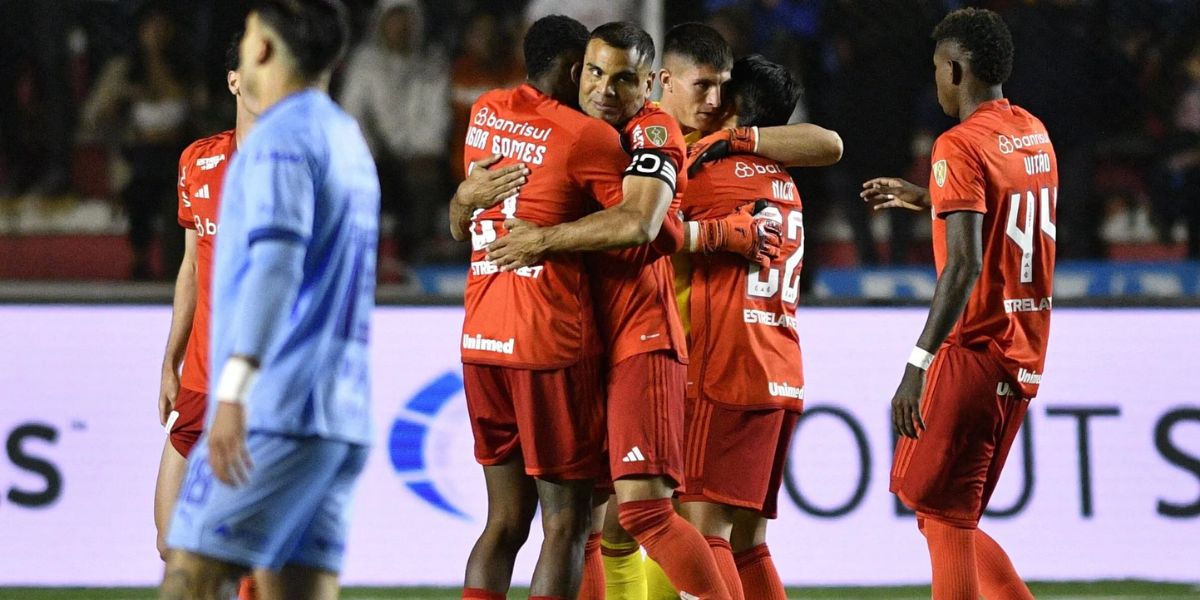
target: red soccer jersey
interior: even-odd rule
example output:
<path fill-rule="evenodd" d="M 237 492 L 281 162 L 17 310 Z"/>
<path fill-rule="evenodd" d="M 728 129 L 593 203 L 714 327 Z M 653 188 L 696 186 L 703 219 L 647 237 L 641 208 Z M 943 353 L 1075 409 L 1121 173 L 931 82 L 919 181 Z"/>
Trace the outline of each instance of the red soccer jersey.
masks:
<path fill-rule="evenodd" d="M 588 265 L 596 291 L 597 319 L 605 336 L 612 365 L 640 353 L 662 350 L 672 351 L 680 361 L 687 361 L 687 344 L 674 297 L 673 268 L 669 258 L 648 244 L 637 247 L 588 255 Z M 625 156 L 625 176 L 655 176 L 669 183 L 675 191 L 668 217 L 678 209 L 681 195 L 686 189 L 686 146 L 682 132 L 672 117 L 648 101 L 643 109 L 628 122 L 623 130 L 622 142 L 632 158 Z M 596 197 L 605 208 L 618 204 L 623 196 Z"/>
<path fill-rule="evenodd" d="M 588 281 L 579 254 L 561 254 L 545 257 L 540 264 L 505 273 L 485 258 L 487 244 L 504 234 L 503 220 L 513 217 L 544 226 L 576 220 L 594 208 L 593 198 L 608 206 L 619 202 L 622 196 L 622 171 L 628 163 L 628 156 L 621 148 L 618 134 L 609 125 L 558 102 L 527 84 L 511 90 L 496 90 L 486 93 L 473 105 L 464 156 L 464 164 L 498 153 L 505 157 L 494 169 L 523 161 L 532 173 L 516 198 L 475 214 L 471 227 L 473 250 L 465 297 L 466 314 L 462 334 L 462 361 L 468 363 L 531 369 L 563 368 L 601 352 Z"/>
<path fill-rule="evenodd" d="M 938 138 L 932 153 L 932 170 L 929 186 L 933 208 L 933 245 L 938 274 L 943 270 L 947 256 L 945 214 L 961 210 L 983 213 L 983 270 L 963 313 L 946 342 L 994 352 L 1027 398 L 1035 397 L 1042 375 L 1050 324 L 1055 247 L 1058 182 L 1056 155 L 1043 124 L 1028 112 L 1002 99 L 984 103 L 967 119 Z"/>
<path fill-rule="evenodd" d="M 690 182 L 681 207 L 687 221 L 726 218 L 741 205 L 765 198 L 770 205 L 758 214 L 779 220 L 784 239 L 779 255 L 766 271 L 743 257 L 729 253 L 691 254 L 690 336 L 689 395 L 733 408 L 750 409 L 781 408 L 798 411 L 803 409 L 804 385 L 801 354 L 795 317 L 804 251 L 803 207 L 793 180 L 778 162 L 752 155 L 735 155 L 706 164 Z"/>
<path fill-rule="evenodd" d="M 179 165 L 179 192 L 178 221 L 181 226 L 195 231 L 197 236 L 196 259 L 196 302 L 191 333 L 189 337 L 181 381 L 181 386 L 197 391 L 207 392 L 209 377 L 208 352 L 211 308 L 210 299 L 210 286 L 221 191 L 226 170 L 236 148 L 235 130 L 228 130 L 191 143 L 181 154 Z"/>

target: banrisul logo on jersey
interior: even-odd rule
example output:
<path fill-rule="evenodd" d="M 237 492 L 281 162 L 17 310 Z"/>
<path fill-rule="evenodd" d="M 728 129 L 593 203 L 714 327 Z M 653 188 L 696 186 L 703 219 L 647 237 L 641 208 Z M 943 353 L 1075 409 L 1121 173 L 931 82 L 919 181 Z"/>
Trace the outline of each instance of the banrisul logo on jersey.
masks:
<path fill-rule="evenodd" d="M 475 520 L 487 510 L 485 504 L 471 501 L 483 499 L 476 491 L 484 489 L 481 471 L 473 459 L 473 443 L 463 393 L 463 381 L 458 373 L 447 371 L 435 377 L 402 402 L 388 434 L 388 452 L 391 465 L 407 489 L 426 503 L 446 514 L 465 520 Z"/>

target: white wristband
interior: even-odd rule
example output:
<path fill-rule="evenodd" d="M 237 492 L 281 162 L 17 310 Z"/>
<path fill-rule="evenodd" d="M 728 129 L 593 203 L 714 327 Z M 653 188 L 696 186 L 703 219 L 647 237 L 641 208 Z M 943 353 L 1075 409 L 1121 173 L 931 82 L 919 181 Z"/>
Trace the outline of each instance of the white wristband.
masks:
<path fill-rule="evenodd" d="M 919 347 L 914 347 L 908 359 L 908 364 L 912 365 L 922 370 L 927 370 L 933 361 L 934 359 L 934 355 Z"/>
<path fill-rule="evenodd" d="M 221 372 L 217 387 L 217 399 L 222 402 L 228 402 L 238 404 L 245 404 L 250 389 L 256 381 L 259 369 L 255 367 L 247 360 L 241 357 L 230 357 L 226 362 Z"/>
<path fill-rule="evenodd" d="M 759 147 L 759 126 L 754 126 L 752 127 L 754 142 L 754 153 L 757 155 Z"/>
<path fill-rule="evenodd" d="M 700 245 L 699 237 L 700 235 L 700 230 L 699 223 L 694 221 L 686 221 L 685 225 L 687 228 L 688 239 L 687 240 L 687 251 L 692 253 L 696 252 Z"/>

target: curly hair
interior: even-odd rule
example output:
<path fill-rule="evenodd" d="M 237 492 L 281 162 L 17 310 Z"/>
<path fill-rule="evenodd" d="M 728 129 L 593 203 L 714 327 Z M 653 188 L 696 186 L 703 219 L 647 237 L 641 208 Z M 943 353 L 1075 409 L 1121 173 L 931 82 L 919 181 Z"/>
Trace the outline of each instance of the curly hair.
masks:
<path fill-rule="evenodd" d="M 587 45 L 589 33 L 587 28 L 573 18 L 562 15 L 549 15 L 539 19 L 532 24 L 526 33 L 523 42 L 523 49 L 527 75 L 533 81 L 547 74 L 558 56 L 570 53 L 576 62 L 582 56 Z"/>
<path fill-rule="evenodd" d="M 935 28 L 932 35 L 933 40 L 939 44 L 945 41 L 955 41 L 968 53 L 972 70 L 977 78 L 991 85 L 1000 85 L 1006 82 L 1011 74 L 1014 50 L 1010 32 L 1004 21 L 997 13 L 987 9 L 965 8 L 950 12 Z"/>

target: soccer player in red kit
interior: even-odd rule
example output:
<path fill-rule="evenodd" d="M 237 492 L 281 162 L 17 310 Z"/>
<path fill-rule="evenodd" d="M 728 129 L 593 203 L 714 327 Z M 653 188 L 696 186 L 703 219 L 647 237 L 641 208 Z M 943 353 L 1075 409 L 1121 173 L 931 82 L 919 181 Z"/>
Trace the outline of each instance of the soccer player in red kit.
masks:
<path fill-rule="evenodd" d="M 653 41 L 643 30 L 627 22 L 607 23 L 593 31 L 585 54 L 578 99 L 583 110 L 621 130 L 630 157 L 625 179 L 626 199 L 571 223 L 542 228 L 515 223 L 509 235 L 491 244 L 488 256 L 504 269 L 527 268 L 548 254 L 627 248 L 618 252 L 590 255 L 588 264 L 597 298 L 597 317 L 609 354 L 608 395 L 608 433 L 609 465 L 618 502 L 620 523 L 661 565 L 682 596 L 705 598 L 730 598 L 703 537 L 672 510 L 671 496 L 682 479 L 683 394 L 686 381 L 686 343 L 673 297 L 673 274 L 668 255 L 679 246 L 657 243 L 660 231 L 679 226 L 673 213 L 687 180 L 682 170 L 686 149 L 677 122 L 647 101 L 652 82 Z M 630 190 L 652 190 L 657 199 L 652 213 L 633 210 L 628 200 Z"/>
<path fill-rule="evenodd" d="M 795 316 L 804 251 L 803 207 L 794 182 L 779 162 L 749 154 L 734 154 L 693 169 L 682 207 L 687 224 L 685 242 L 691 254 L 690 295 L 690 350 L 685 485 L 680 497 L 682 514 L 705 535 L 734 598 L 786 600 L 786 593 L 766 546 L 766 520 L 775 518 L 777 498 L 791 436 L 803 407 L 804 382 Z M 756 54 L 735 61 L 724 96 L 740 127 L 760 127 L 786 124 L 798 99 L 799 87 L 786 69 Z M 713 222 L 735 212 L 751 213 L 774 222 L 783 239 L 779 249 L 747 258 L 738 253 L 713 251 Z M 693 162 L 708 144 L 707 137 L 693 146 Z"/>
<path fill-rule="evenodd" d="M 947 115 L 958 117 L 962 122 L 939 137 L 934 146 L 929 190 L 890 177 L 865 182 L 863 198 L 879 207 L 932 208 L 934 248 L 938 282 L 928 318 L 892 402 L 894 427 L 902 436 L 895 451 L 890 489 L 917 514 L 918 525 L 927 540 L 932 563 L 934 599 L 945 600 L 988 598 L 1032 598 L 1001 546 L 977 527 L 1029 404 L 1041 382 L 1050 322 L 1055 246 L 1058 175 L 1054 149 L 1041 121 L 1005 99 L 1001 87 L 1011 72 L 1013 46 L 1007 26 L 995 12 L 966 8 L 952 12 L 934 29 L 934 62 L 938 101 Z"/>
<path fill-rule="evenodd" d="M 468 561 L 463 598 L 503 598 L 508 589 L 516 553 L 524 541 L 536 504 L 541 505 L 545 538 L 531 585 L 531 598 L 575 598 L 581 579 L 583 548 L 590 527 L 592 490 L 602 469 L 605 428 L 603 345 L 595 324 L 591 290 L 581 254 L 559 253 L 521 268 L 503 270 L 486 255 L 488 248 L 509 238 L 514 221 L 545 227 L 578 219 L 593 209 L 594 203 L 625 206 L 633 215 L 655 211 L 658 198 L 624 182 L 622 173 L 630 162 L 616 131 L 603 121 L 591 118 L 576 109 L 578 90 L 573 78 L 588 40 L 588 30 L 570 18 L 553 16 L 536 21 L 524 39 L 529 82 L 515 89 L 488 92 L 474 104 L 464 153 L 468 171 L 489 166 L 499 154 L 497 177 L 520 164 L 529 172 L 518 193 L 487 209 L 492 199 L 470 205 L 472 194 L 460 189 L 451 205 L 455 238 L 471 237 L 473 253 L 466 293 L 462 346 L 465 385 L 478 462 L 484 466 L 489 498 L 488 522 Z"/>
<path fill-rule="evenodd" d="M 187 457 L 202 432 L 207 404 L 210 298 L 210 282 L 220 200 L 225 171 L 240 141 L 249 133 L 257 115 L 240 93 L 238 67 L 240 32 L 234 38 L 225 56 L 227 85 L 236 102 L 235 128 L 195 141 L 184 150 L 179 160 L 178 223 L 186 229 L 184 254 L 176 281 L 171 324 L 163 362 L 159 398 L 159 418 L 168 435 L 161 457 L 155 492 L 154 515 L 160 556 L 166 557 L 165 534 L 187 467 Z M 242 597 L 252 597 L 252 579 L 248 577 L 243 581 Z"/>

